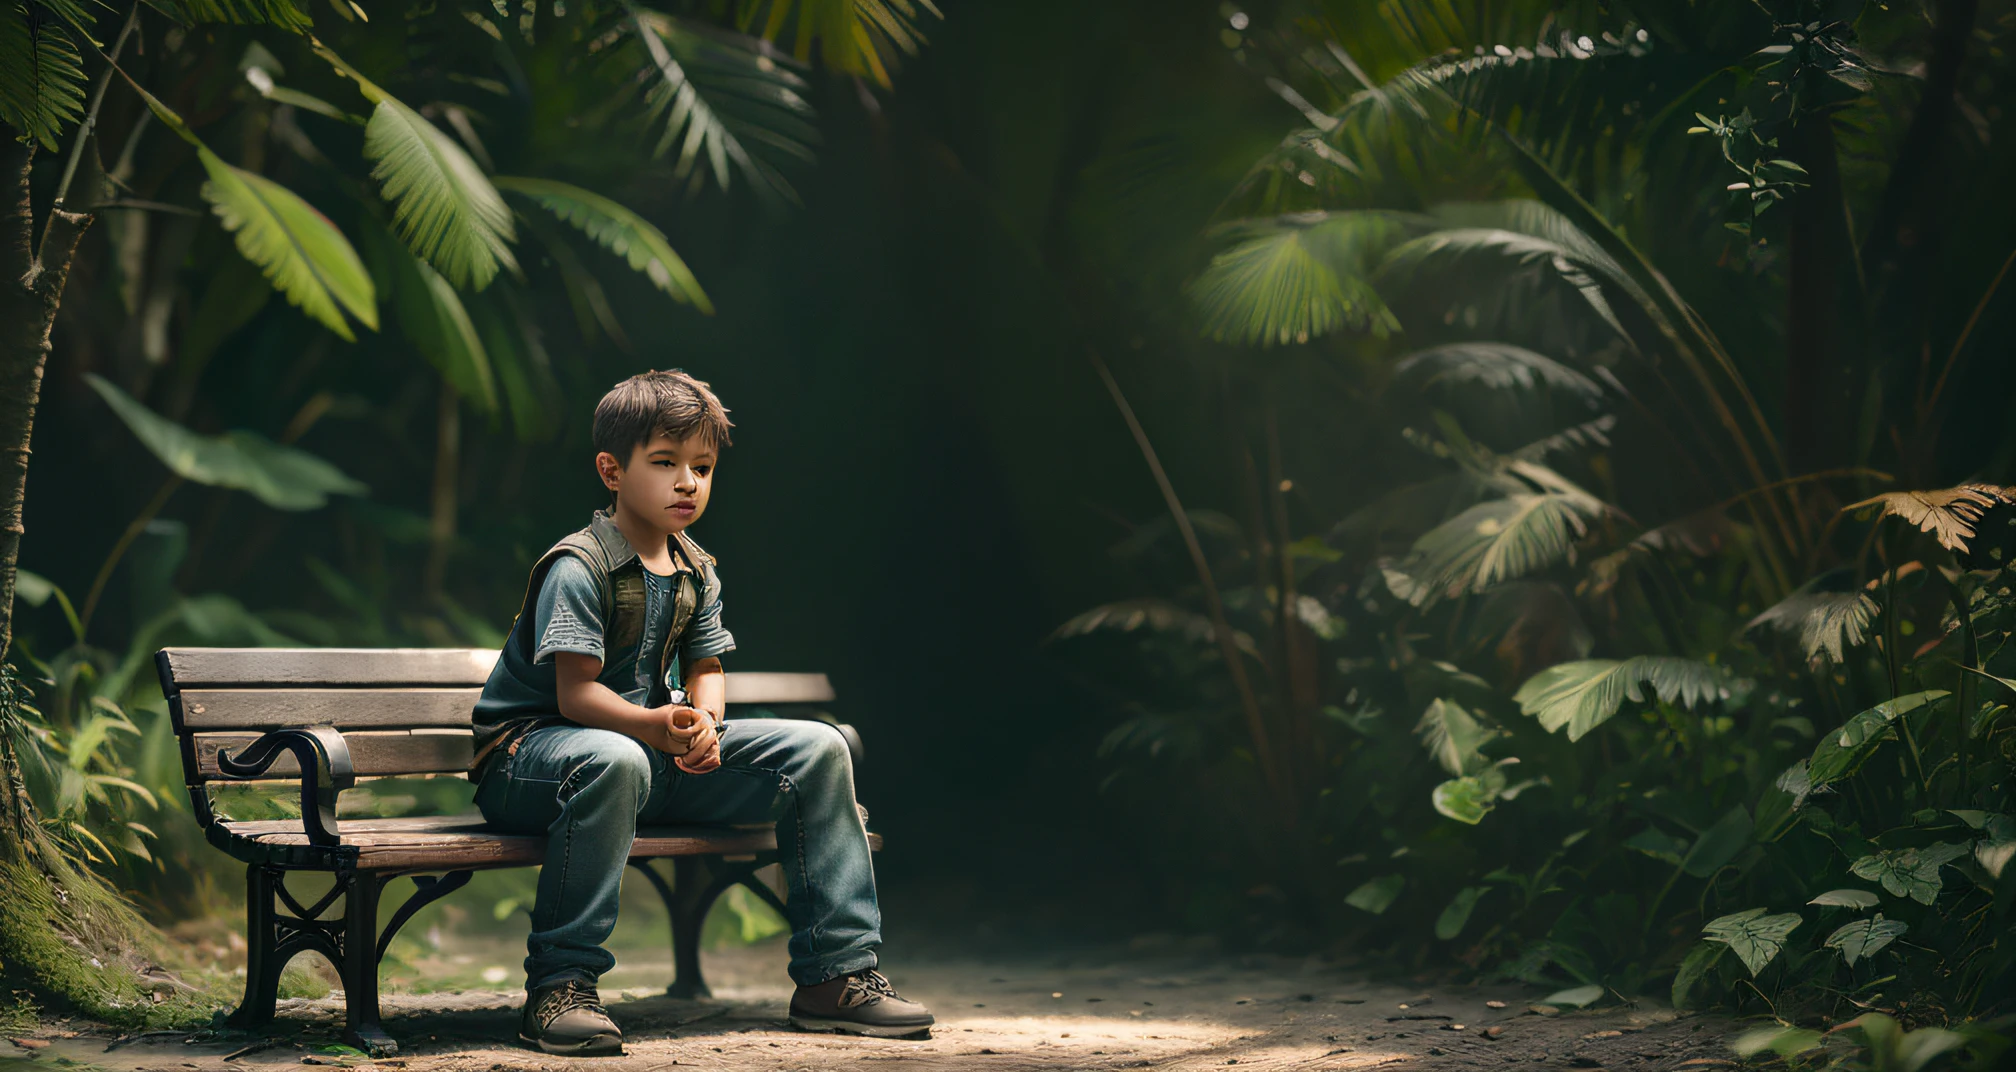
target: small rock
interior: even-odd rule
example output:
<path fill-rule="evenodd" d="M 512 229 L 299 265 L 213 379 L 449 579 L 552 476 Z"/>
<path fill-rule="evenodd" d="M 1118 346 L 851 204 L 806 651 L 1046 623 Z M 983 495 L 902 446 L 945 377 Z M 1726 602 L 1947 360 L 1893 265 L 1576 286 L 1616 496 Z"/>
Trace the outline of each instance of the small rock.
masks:
<path fill-rule="evenodd" d="M 1466 1029 L 1465 1025 L 1458 1023 L 1444 1024 L 1442 1029 L 1453 1031 L 1460 1032 Z"/>
<path fill-rule="evenodd" d="M 29 1049 L 47 1048 L 50 1044 L 49 1040 L 31 1038 L 15 1038 L 11 1041 L 18 1047 Z"/>
<path fill-rule="evenodd" d="M 1622 1037 L 1624 1032 L 1620 1030 L 1603 1030 L 1583 1035 L 1583 1039 L 1601 1039 Z"/>
<path fill-rule="evenodd" d="M 1488 1008 L 1495 1009 L 1502 1009 L 1507 1007 L 1507 1003 L 1501 1000 L 1491 999 L 1485 1003 Z"/>
<path fill-rule="evenodd" d="M 1052 992 L 1050 996 L 1054 999 L 1059 999 L 1063 996 L 1062 992 Z"/>
<path fill-rule="evenodd" d="M 1484 1037 L 1491 1040 L 1498 1040 L 1503 1034 L 1505 1029 L 1501 1026 L 1491 1026 L 1484 1029 L 1480 1034 Z"/>
<path fill-rule="evenodd" d="M 1527 1007 L 1530 1013 L 1546 1017 L 1550 1017 L 1559 1015 L 1561 1011 L 1558 1007 L 1550 1005 L 1531 1005 Z"/>

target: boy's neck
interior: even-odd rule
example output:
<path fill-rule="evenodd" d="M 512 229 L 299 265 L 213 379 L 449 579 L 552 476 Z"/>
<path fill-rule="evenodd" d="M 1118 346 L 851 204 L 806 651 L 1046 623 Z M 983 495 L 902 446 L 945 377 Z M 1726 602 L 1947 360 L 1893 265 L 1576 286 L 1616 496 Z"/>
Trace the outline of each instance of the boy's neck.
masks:
<path fill-rule="evenodd" d="M 638 554 L 644 567 L 660 575 L 674 572 L 677 566 L 668 545 L 676 533 L 658 528 L 622 508 L 619 502 L 610 512 L 611 519 Z"/>

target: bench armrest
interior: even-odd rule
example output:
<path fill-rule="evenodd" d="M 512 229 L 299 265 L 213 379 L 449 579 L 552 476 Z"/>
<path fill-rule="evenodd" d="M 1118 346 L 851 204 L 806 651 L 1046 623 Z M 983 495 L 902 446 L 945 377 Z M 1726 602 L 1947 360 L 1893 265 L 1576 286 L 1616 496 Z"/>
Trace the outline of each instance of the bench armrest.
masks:
<path fill-rule="evenodd" d="M 329 725 L 268 731 L 235 755 L 219 752 L 216 765 L 225 774 L 241 778 L 259 777 L 278 759 L 282 751 L 293 752 L 301 772 L 301 812 L 310 846 L 332 847 L 341 844 L 336 822 L 336 804 L 340 791 L 354 787 L 355 779 L 349 749 L 341 733 Z"/>

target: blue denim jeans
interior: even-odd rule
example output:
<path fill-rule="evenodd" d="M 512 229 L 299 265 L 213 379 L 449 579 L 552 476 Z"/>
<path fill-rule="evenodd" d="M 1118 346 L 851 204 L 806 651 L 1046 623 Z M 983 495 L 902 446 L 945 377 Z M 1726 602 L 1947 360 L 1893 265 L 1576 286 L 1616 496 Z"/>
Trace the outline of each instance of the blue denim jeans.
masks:
<path fill-rule="evenodd" d="M 548 837 L 525 959 L 528 991 L 572 976 L 592 983 L 615 964 L 604 947 L 618 915 L 618 894 L 632 841 L 639 825 L 754 823 L 775 820 L 791 928 L 789 974 L 798 985 L 811 985 L 878 965 L 880 916 L 866 831 L 856 806 L 851 758 L 841 734 L 825 722 L 736 718 L 722 738 L 721 767 L 700 776 L 679 770 L 669 756 L 621 733 L 572 725 L 543 727 L 524 735 L 514 753 L 493 764 L 478 785 L 475 801 L 487 822 L 507 831 Z"/>

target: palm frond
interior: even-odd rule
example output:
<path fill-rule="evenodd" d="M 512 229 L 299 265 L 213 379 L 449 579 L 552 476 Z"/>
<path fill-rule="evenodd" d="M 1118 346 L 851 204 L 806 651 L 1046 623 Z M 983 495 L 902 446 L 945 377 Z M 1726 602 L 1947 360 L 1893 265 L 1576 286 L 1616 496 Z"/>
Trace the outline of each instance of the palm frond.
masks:
<path fill-rule="evenodd" d="M 1593 446 L 1609 446 L 1609 433 L 1616 425 L 1616 416 L 1607 414 L 1545 436 L 1508 453 L 1508 458 L 1539 463 L 1551 455 L 1581 450 Z"/>
<path fill-rule="evenodd" d="M 1473 774 L 1490 764 L 1479 749 L 1497 736 L 1498 732 L 1478 721 L 1475 716 L 1454 702 L 1439 698 L 1429 703 L 1413 730 L 1429 754 L 1445 771 L 1454 776 Z"/>
<path fill-rule="evenodd" d="M 415 111 L 365 77 L 324 46 L 316 42 L 314 51 L 352 81 L 375 107 L 365 130 L 364 155 L 374 162 L 372 178 L 381 183 L 382 195 L 394 205 L 393 227 L 404 242 L 456 286 L 481 291 L 501 269 L 517 268 L 509 244 L 515 240 L 511 211 L 481 169 L 461 146 Z"/>
<path fill-rule="evenodd" d="M 1614 716 L 1626 701 L 1643 702 L 1652 694 L 1665 701 L 1691 710 L 1722 695 L 1722 675 L 1715 667 L 1690 659 L 1668 656 L 1637 656 L 1623 660 L 1597 659 L 1566 663 L 1548 668 L 1528 679 L 1513 696 L 1523 711 L 1551 733 L 1565 728 L 1570 741 L 1577 740 Z"/>
<path fill-rule="evenodd" d="M 1602 502 L 1547 468 L 1527 461 L 1514 461 L 1507 468 L 1536 488 L 1476 504 L 1421 536 L 1398 571 L 1413 582 L 1406 597 L 1417 605 L 1479 592 L 1499 582 L 1519 578 L 1571 559 L 1576 545 L 1588 530 L 1588 523 L 1608 510 Z"/>
<path fill-rule="evenodd" d="M 1082 636 L 1104 631 L 1121 632 L 1146 631 L 1175 634 L 1201 645 L 1215 644 L 1215 629 L 1209 617 L 1166 600 L 1144 598 L 1119 601 L 1101 605 L 1080 613 L 1059 626 L 1051 635 L 1052 640 Z M 1239 650 L 1258 658 L 1258 647 L 1250 635 L 1235 630 L 1233 639 Z"/>
<path fill-rule="evenodd" d="M 558 427 L 558 414 L 551 401 L 563 393 L 553 374 L 551 362 L 535 323 L 526 313 L 526 295 L 511 292 L 516 289 L 500 283 L 499 288 L 471 298 L 468 307 L 509 413 L 513 430 L 520 442 L 549 441 Z"/>
<path fill-rule="evenodd" d="M 1503 262 L 1504 267 L 1523 272 L 1537 271 L 1574 289 L 1594 314 L 1625 343 L 1636 345 L 1612 307 L 1589 263 L 1578 258 L 1578 251 L 1555 240 L 1498 227 L 1461 227 L 1436 231 L 1397 246 L 1386 257 L 1385 272 L 1410 280 L 1432 280 L 1465 261 Z M 1610 282 L 1622 286 L 1625 281 L 1611 277 Z"/>
<path fill-rule="evenodd" d="M 194 147 L 209 179 L 200 190 L 244 257 L 259 267 L 267 280 L 295 306 L 348 342 L 356 339 L 344 314 L 374 331 L 378 328 L 375 286 L 353 247 L 333 223 L 299 196 L 274 181 L 226 163 L 197 138 L 178 114 L 136 86 L 154 115 Z"/>
<path fill-rule="evenodd" d="M 1394 367 L 1396 380 L 1419 380 L 1419 387 L 1426 388 L 1443 385 L 1476 384 L 1493 391 L 1531 390 L 1542 385 L 1592 402 L 1603 395 L 1602 387 L 1583 373 L 1526 348 L 1507 343 L 1486 341 L 1453 343 L 1414 352 Z"/>
<path fill-rule="evenodd" d="M 794 56 L 802 63 L 809 60 L 815 44 L 826 67 L 855 76 L 869 78 L 885 89 L 891 85 L 890 70 L 897 55 L 916 55 L 925 39 L 918 27 L 922 14 L 943 17 L 931 0 L 738 0 L 736 11 L 739 26 L 747 33 L 759 27 L 762 38 L 776 42 L 789 29 Z"/>
<path fill-rule="evenodd" d="M 1370 281 L 1371 265 L 1384 249 L 1405 236 L 1408 222 L 1400 215 L 1379 210 L 1297 216 L 1244 228 L 1261 232 L 1221 252 L 1187 289 L 1199 309 L 1205 334 L 1222 342 L 1271 345 L 1305 341 L 1339 329 L 1364 330 L 1383 337 L 1400 324 Z"/>
<path fill-rule="evenodd" d="M 44 11 L 34 4 L 0 3 L 0 120 L 18 132 L 22 142 L 38 143 L 46 150 L 55 151 L 63 128 L 80 120 L 84 103 L 84 79 L 79 52 L 69 33 Z"/>
<path fill-rule="evenodd" d="M 1751 620 L 1745 628 L 1768 626 L 1781 633 L 1797 638 L 1811 665 L 1817 669 L 1830 662 L 1837 664 L 1844 662 L 1846 649 L 1864 643 L 1878 608 L 1874 600 L 1861 589 L 1830 590 L 1822 586 L 1831 579 L 1823 576 L 1804 586 Z"/>
<path fill-rule="evenodd" d="M 178 21 L 186 24 L 209 23 L 224 23 L 242 25 L 270 25 L 299 33 L 312 29 L 312 19 L 303 5 L 293 0 L 155 0 L 155 4 Z"/>
<path fill-rule="evenodd" d="M 809 162 L 818 133 L 807 120 L 813 110 L 802 95 L 805 84 L 764 42 L 713 33 L 679 19 L 630 4 L 624 33 L 631 45 L 614 53 L 636 69 L 632 81 L 643 88 L 648 118 L 664 125 L 653 154 L 661 158 L 678 146 L 673 175 L 696 190 L 710 173 L 719 189 L 728 190 L 735 170 L 764 198 L 796 203 L 798 194 L 781 172 L 763 155 L 765 150 Z"/>
<path fill-rule="evenodd" d="M 623 257 L 632 269 L 642 272 L 657 288 L 681 302 L 711 314 L 714 308 L 692 273 L 658 228 L 620 203 L 579 187 L 549 179 L 503 176 L 492 180 L 499 189 L 527 196 L 616 255 Z"/>
<path fill-rule="evenodd" d="M 1999 504 L 2016 503 L 2016 488 L 1985 484 L 1968 484 L 1942 490 L 1886 492 L 1843 508 L 1843 512 L 1864 511 L 1874 512 L 1879 517 L 1897 517 L 1925 532 L 1932 534 L 1941 546 L 1951 551 L 1963 553 L 1968 550 L 1966 541 L 1975 535 L 1975 525 L 1989 509 Z"/>
<path fill-rule="evenodd" d="M 495 411 L 498 403 L 496 380 L 487 348 L 457 290 L 426 262 L 406 256 L 404 273 L 410 282 L 395 289 L 395 305 L 404 332 L 422 354 L 463 397 L 477 404 L 483 411 Z"/>

